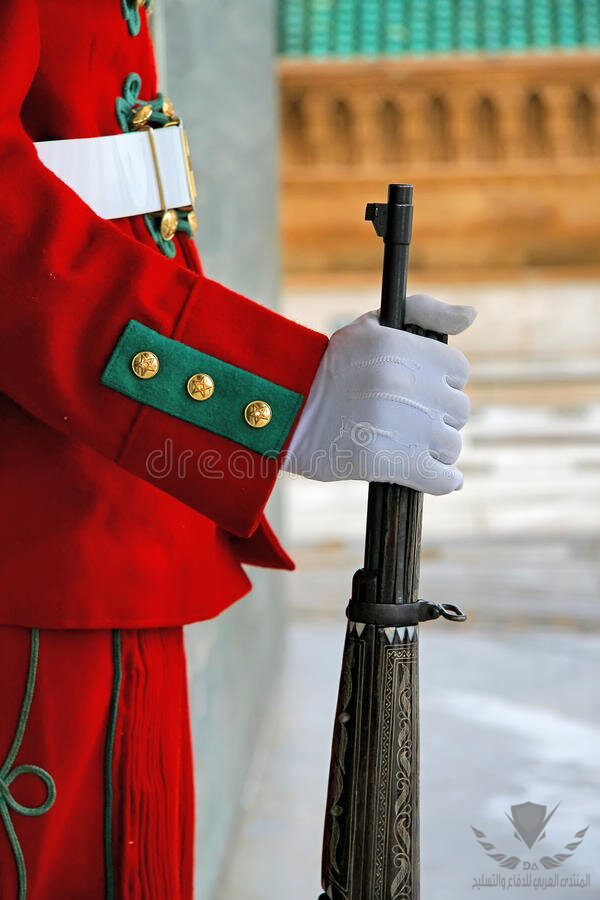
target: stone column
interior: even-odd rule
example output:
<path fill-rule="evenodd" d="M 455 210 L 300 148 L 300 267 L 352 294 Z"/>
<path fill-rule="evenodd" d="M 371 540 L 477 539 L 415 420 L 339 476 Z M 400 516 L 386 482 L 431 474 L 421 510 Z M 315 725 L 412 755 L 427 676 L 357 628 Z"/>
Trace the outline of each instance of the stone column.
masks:
<path fill-rule="evenodd" d="M 524 159 L 526 155 L 525 140 L 525 117 L 526 113 L 525 104 L 526 98 L 524 89 L 518 85 L 506 85 L 494 95 L 499 114 L 499 131 L 501 144 L 505 158 L 508 163 Z"/>
<path fill-rule="evenodd" d="M 286 93 L 284 89 L 281 99 L 281 165 L 283 170 L 305 165 L 307 161 L 307 144 L 305 102 L 304 92 L 298 91 Z"/>
<path fill-rule="evenodd" d="M 382 134 L 381 123 L 379 118 L 380 104 L 378 94 L 370 91 L 357 91 L 348 95 L 348 102 L 353 112 L 355 124 L 355 158 L 358 166 L 365 169 L 371 168 L 378 165 L 382 159 L 382 149 L 381 144 Z"/>
<path fill-rule="evenodd" d="M 586 86 L 588 95 L 593 104 L 591 129 L 592 131 L 592 139 L 591 154 L 596 157 L 600 152 L 600 84 L 590 81 L 589 86 Z"/>
<path fill-rule="evenodd" d="M 307 91 L 305 97 L 305 116 L 306 124 L 307 152 L 309 164 L 316 167 L 330 164 L 332 160 L 331 129 L 332 108 L 333 102 L 329 95 L 318 89 L 314 91 Z"/>
<path fill-rule="evenodd" d="M 550 145 L 550 151 L 553 157 L 557 159 L 572 157 L 574 153 L 574 128 L 573 109 L 574 91 L 571 85 L 549 84 L 544 87 L 542 95 L 547 109 L 548 134 Z"/>
<path fill-rule="evenodd" d="M 450 93 L 448 98 L 450 114 L 450 131 L 452 138 L 452 148 L 454 155 L 454 161 L 459 165 L 473 162 L 474 152 L 474 123 L 477 93 L 474 89 L 459 89 Z"/>
<path fill-rule="evenodd" d="M 428 98 L 423 92 L 412 90 L 398 91 L 397 105 L 402 111 L 404 126 L 405 156 L 410 163 L 428 162 L 430 158 L 430 152 L 429 145 L 431 138 L 428 120 Z"/>
<path fill-rule="evenodd" d="M 206 273 L 271 307 L 276 304 L 278 292 L 277 162 L 278 115 L 274 59 L 275 5 L 261 0 L 221 0 L 209 3 L 190 0 L 158 0 L 151 20 L 156 37 L 162 87 L 167 89 L 188 130 L 198 189 L 197 216 L 199 225 L 196 240 Z M 215 619 L 186 628 L 196 780 L 196 899 L 211 900 L 227 858 L 228 843 L 234 827 L 258 723 L 280 666 L 284 609 L 278 580 L 268 573 L 251 570 L 255 591 Z M 202 583 L 195 586 L 201 595 Z"/>

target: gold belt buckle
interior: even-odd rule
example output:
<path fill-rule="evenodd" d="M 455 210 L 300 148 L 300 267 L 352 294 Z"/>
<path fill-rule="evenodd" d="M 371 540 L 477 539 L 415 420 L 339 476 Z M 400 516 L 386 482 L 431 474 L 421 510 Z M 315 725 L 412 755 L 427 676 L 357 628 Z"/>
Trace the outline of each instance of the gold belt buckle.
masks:
<path fill-rule="evenodd" d="M 191 160 L 190 149 L 186 131 L 182 122 L 179 125 L 183 151 L 188 185 L 191 201 L 191 206 L 188 208 L 194 209 L 197 195 L 197 191 Z"/>
<path fill-rule="evenodd" d="M 180 208 L 186 210 L 188 209 L 193 210 L 195 207 L 195 203 L 197 195 L 197 190 L 191 160 L 190 148 L 189 143 L 183 122 L 179 117 L 174 116 L 171 121 L 167 122 L 163 127 L 178 127 L 181 140 L 189 192 L 191 200 L 191 204 Z"/>
<path fill-rule="evenodd" d="M 161 235 L 164 240 L 171 241 L 176 233 L 178 226 L 178 217 L 175 209 L 167 209 L 152 127 L 147 129 L 154 164 L 162 212 L 160 224 Z M 173 125 L 177 124 L 180 130 L 180 136 L 181 140 L 188 187 L 191 203 L 185 206 L 178 208 L 188 212 L 187 219 L 193 235 L 197 228 L 197 220 L 194 209 L 197 192 L 191 161 L 188 138 L 182 123 L 178 121 L 167 124 Z"/>

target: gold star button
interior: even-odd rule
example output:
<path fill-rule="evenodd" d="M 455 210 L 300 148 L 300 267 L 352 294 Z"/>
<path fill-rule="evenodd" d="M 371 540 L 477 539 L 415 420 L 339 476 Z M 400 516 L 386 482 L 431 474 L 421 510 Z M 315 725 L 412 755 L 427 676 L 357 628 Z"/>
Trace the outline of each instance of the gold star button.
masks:
<path fill-rule="evenodd" d="M 135 130 L 139 130 L 145 127 L 146 124 L 153 114 L 153 107 L 149 104 L 145 104 L 137 109 L 134 113 L 132 120 L 132 125 Z"/>
<path fill-rule="evenodd" d="M 148 379 L 154 377 L 157 373 L 159 369 L 159 360 L 157 356 L 150 351 L 141 351 L 136 354 L 132 360 L 132 368 L 135 375 L 142 379 Z"/>
<path fill-rule="evenodd" d="M 262 428 L 268 425 L 272 418 L 272 410 L 267 402 L 258 400 L 250 402 L 246 407 L 244 413 L 244 417 L 247 424 L 254 428 Z"/>
<path fill-rule="evenodd" d="M 198 401 L 204 401 L 211 397 L 214 392 L 215 385 L 213 379 L 205 373 L 197 373 L 188 380 L 187 387 L 188 392 L 191 398 Z"/>

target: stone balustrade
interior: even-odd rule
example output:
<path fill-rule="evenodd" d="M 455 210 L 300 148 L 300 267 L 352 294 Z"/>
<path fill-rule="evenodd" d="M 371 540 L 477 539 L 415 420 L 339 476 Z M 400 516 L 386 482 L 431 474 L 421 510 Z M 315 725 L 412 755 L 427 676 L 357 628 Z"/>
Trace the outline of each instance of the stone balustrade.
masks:
<path fill-rule="evenodd" d="M 285 60 L 280 64 L 285 168 L 341 166 L 364 169 L 397 162 L 410 162 L 421 166 L 473 164 L 504 166 L 531 160 L 552 162 L 558 159 L 597 158 L 600 153 L 600 55 L 581 53 L 535 57 L 465 57 L 442 60 L 397 60 L 370 62 L 302 62 Z"/>
<path fill-rule="evenodd" d="M 600 230 L 594 223 L 600 203 L 600 54 L 584 51 L 519 55 L 468 55 L 338 60 L 281 59 L 280 66 L 285 257 L 291 269 L 348 267 L 362 255 L 364 240 L 349 240 L 349 260 L 325 252 L 326 235 L 319 223 L 324 202 L 333 200 L 347 210 L 342 218 L 358 207 L 358 193 L 371 184 L 384 186 L 389 181 L 411 181 L 424 187 L 433 210 L 445 202 L 449 183 L 463 184 L 465 201 L 456 222 L 455 238 L 482 227 L 479 243 L 487 231 L 489 248 L 477 252 L 478 265 L 504 264 L 508 261 L 496 242 L 497 258 L 492 258 L 497 217 L 482 215 L 482 209 L 512 181 L 525 211 L 529 192 L 532 209 L 544 207 L 556 219 L 557 205 L 571 189 L 582 218 L 555 229 L 546 251 L 538 245 L 542 235 L 533 235 L 534 250 L 518 254 L 526 265 L 559 258 L 562 263 L 600 263 Z M 433 259 L 422 231 L 422 257 L 430 267 Z M 448 255 L 437 239 L 435 257 L 447 264 Z M 552 246 L 563 237 L 572 249 L 565 252 L 564 241 L 557 256 Z M 315 250 L 311 259 L 309 224 L 315 228 Z M 531 213 L 523 226 L 532 228 Z M 577 248 L 579 226 L 583 243 Z M 511 264 L 520 264 L 512 253 Z"/>

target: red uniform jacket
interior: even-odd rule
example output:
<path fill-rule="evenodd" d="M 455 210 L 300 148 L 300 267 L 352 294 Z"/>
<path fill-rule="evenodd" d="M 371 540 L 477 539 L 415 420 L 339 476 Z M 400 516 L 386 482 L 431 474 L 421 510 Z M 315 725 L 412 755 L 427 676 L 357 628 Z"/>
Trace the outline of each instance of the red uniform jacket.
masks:
<path fill-rule="evenodd" d="M 214 616 L 248 590 L 249 582 L 240 563 L 292 568 L 262 512 L 278 472 L 278 463 L 326 345 L 325 338 L 212 281 L 203 275 L 193 242 L 183 230 L 175 234 L 175 258 L 165 256 L 143 216 L 111 222 L 103 220 L 39 161 L 33 142 L 120 133 L 135 98 L 123 87 L 131 73 L 139 74 L 139 97 L 152 102 L 157 96 L 155 64 L 145 11 L 133 0 L 101 0 L 83 5 L 66 0 L 2 0 L 0 7 L 0 194 L 2 198 L 0 341 L 0 474 L 3 492 L 0 532 L 0 624 L 48 628 L 134 627 L 179 624 Z M 215 397 L 199 405 L 184 394 L 185 382 L 196 359 L 217 371 Z M 149 350 L 154 340 L 170 361 L 155 383 L 131 375 L 131 350 Z M 263 388 L 273 396 L 273 420 L 266 429 L 244 432 L 243 409 Z M 228 402 L 222 408 L 219 377 L 227 379 Z M 199 407 L 210 409 L 206 428 Z"/>

